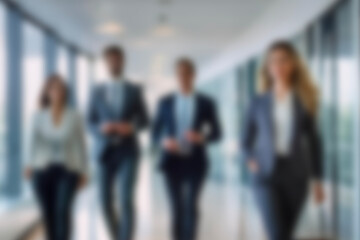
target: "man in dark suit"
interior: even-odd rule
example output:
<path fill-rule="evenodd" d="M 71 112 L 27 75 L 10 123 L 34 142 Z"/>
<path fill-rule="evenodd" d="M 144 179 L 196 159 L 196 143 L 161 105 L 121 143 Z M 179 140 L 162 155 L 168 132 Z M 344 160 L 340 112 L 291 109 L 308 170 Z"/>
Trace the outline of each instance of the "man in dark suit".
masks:
<path fill-rule="evenodd" d="M 154 144 L 162 147 L 162 152 L 160 162 L 160 166 L 165 176 L 166 183 L 172 210 L 172 232 L 174 240 L 195 240 L 196 234 L 198 215 L 198 201 L 208 167 L 208 158 L 206 152 L 206 148 L 207 144 L 219 140 L 221 135 L 221 131 L 214 103 L 210 98 L 198 93 L 194 89 L 195 67 L 191 60 L 183 58 L 176 63 L 176 71 L 178 82 L 180 87 L 178 91 L 162 99 L 158 106 L 158 110 L 154 124 L 152 133 L 152 137 Z"/>
<path fill-rule="evenodd" d="M 148 125 L 148 117 L 141 89 L 128 81 L 123 77 L 125 58 L 122 48 L 111 46 L 104 51 L 104 58 L 111 78 L 109 82 L 95 87 L 90 98 L 89 110 L 87 118 L 92 133 L 96 142 L 96 156 L 100 163 L 101 194 L 102 206 L 106 220 L 108 226 L 113 239 L 125 240 L 129 240 L 133 239 L 134 215 L 133 197 L 139 159 L 139 145 L 136 137 L 137 133 Z M 120 219 L 114 208 L 113 188 L 116 181 L 120 191 L 120 204 L 122 216 Z"/>

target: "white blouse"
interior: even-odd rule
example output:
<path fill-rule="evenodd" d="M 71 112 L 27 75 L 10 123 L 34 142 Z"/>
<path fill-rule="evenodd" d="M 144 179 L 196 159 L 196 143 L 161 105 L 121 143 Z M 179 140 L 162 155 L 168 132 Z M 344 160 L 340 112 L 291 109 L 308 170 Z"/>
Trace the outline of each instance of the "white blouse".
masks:
<path fill-rule="evenodd" d="M 30 167 L 37 169 L 46 167 L 50 164 L 60 164 L 71 170 L 81 173 L 87 173 L 88 169 L 85 144 L 85 137 L 82 120 L 79 113 L 71 109 L 66 109 L 59 124 L 55 125 L 49 110 L 42 110 L 36 113 L 34 117 L 31 140 L 30 156 L 29 163 Z"/>
<path fill-rule="evenodd" d="M 285 156 L 289 154 L 291 143 L 293 120 L 294 97 L 292 93 L 290 93 L 281 100 L 274 97 L 274 103 L 273 112 L 275 140 L 275 145 L 276 153 L 280 155 L 284 155 Z"/>

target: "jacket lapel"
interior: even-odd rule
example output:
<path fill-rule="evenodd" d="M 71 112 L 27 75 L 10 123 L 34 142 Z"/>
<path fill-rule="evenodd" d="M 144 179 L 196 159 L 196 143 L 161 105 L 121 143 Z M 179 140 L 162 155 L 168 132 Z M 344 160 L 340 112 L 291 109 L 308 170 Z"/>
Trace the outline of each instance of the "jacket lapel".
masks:
<path fill-rule="evenodd" d="M 169 123 L 168 128 L 168 133 L 170 137 L 175 137 L 176 135 L 176 125 L 177 127 L 176 118 L 176 112 L 175 99 L 175 95 L 173 95 L 170 99 L 167 111 L 166 111 L 168 114 L 168 119 Z"/>
<path fill-rule="evenodd" d="M 119 119 L 122 120 L 128 120 L 128 115 L 130 104 L 131 106 L 132 98 L 131 100 L 132 95 L 131 90 L 128 83 L 126 82 L 124 82 L 123 90 L 122 94 L 123 94 L 122 98 L 123 96 L 121 107 L 121 109 L 119 109 Z"/>
<path fill-rule="evenodd" d="M 199 128 L 201 124 L 201 103 L 199 95 L 195 93 L 194 96 L 194 104 L 192 124 L 192 129 L 195 131 L 199 130 Z"/>
<path fill-rule="evenodd" d="M 299 98 L 296 94 L 293 99 L 293 114 L 291 138 L 293 144 L 297 136 L 297 134 L 300 124 L 302 112 L 302 106 Z"/>
<path fill-rule="evenodd" d="M 267 123 L 269 128 L 270 134 L 271 139 L 275 139 L 275 127 L 274 123 L 273 114 L 274 102 L 273 95 L 270 91 L 266 96 L 265 101 L 265 117 L 266 123 Z"/>

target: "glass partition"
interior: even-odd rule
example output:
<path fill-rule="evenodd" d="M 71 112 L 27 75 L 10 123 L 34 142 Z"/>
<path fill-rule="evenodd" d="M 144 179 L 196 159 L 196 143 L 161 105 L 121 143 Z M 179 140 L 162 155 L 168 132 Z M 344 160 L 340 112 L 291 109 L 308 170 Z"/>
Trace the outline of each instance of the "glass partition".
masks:
<path fill-rule="evenodd" d="M 85 111 L 87 107 L 88 98 L 91 85 L 90 82 L 90 73 L 89 62 L 86 56 L 82 55 L 78 55 L 76 59 L 76 82 L 77 86 L 76 86 L 78 105 L 81 111 Z"/>
<path fill-rule="evenodd" d="M 353 31 L 353 24 L 351 16 L 351 1 L 343 1 L 336 13 L 337 45 L 335 49 L 336 53 L 336 82 L 337 96 L 336 103 L 337 107 L 336 112 L 337 123 L 336 127 L 337 147 L 336 161 L 337 183 L 337 213 L 338 237 L 341 239 L 357 239 L 353 235 L 355 227 L 360 227 L 353 224 L 355 215 L 354 211 L 356 202 L 354 202 L 354 194 L 357 192 L 353 190 L 359 185 L 354 182 L 354 174 L 360 174 L 354 170 L 356 160 L 353 149 L 359 147 L 359 143 L 353 141 L 357 132 L 353 131 L 356 117 L 356 111 L 359 111 L 359 104 L 356 97 L 359 93 L 359 89 L 355 87 L 358 80 L 354 77 L 358 68 L 355 54 L 354 41 L 355 37 Z"/>
<path fill-rule="evenodd" d="M 22 73 L 23 87 L 23 102 L 22 106 L 23 128 L 23 140 L 24 152 L 23 156 L 26 162 L 29 155 L 30 134 L 33 115 L 39 107 L 39 98 L 42 86 L 45 78 L 44 73 L 45 73 L 44 64 L 44 38 L 43 34 L 40 29 L 28 22 L 23 22 L 23 39 L 24 37 L 23 46 Z"/>
<path fill-rule="evenodd" d="M 57 65 L 56 70 L 57 68 L 57 73 L 64 77 L 66 81 L 68 81 L 69 73 L 69 53 L 67 48 L 63 45 L 59 45 L 57 51 Z"/>
<path fill-rule="evenodd" d="M 5 152 L 6 144 L 6 114 L 6 74 L 6 56 L 5 33 L 6 29 L 5 28 L 5 10 L 4 6 L 0 3 L 0 195 L 5 179 L 3 178 L 7 175 L 5 174 L 6 164 L 6 150 Z"/>

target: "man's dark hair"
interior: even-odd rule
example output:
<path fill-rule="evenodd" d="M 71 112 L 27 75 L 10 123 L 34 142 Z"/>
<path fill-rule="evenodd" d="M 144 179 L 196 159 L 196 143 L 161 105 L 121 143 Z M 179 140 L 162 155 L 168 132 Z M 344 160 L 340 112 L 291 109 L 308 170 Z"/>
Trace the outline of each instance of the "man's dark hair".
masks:
<path fill-rule="evenodd" d="M 176 62 L 175 66 L 176 68 L 181 66 L 185 66 L 187 68 L 194 74 L 196 73 L 196 67 L 194 63 L 190 58 L 186 57 L 183 57 L 179 58 Z"/>
<path fill-rule="evenodd" d="M 103 52 L 103 56 L 106 57 L 111 55 L 115 55 L 119 57 L 124 58 L 125 56 L 124 50 L 119 46 L 115 45 L 110 45 L 105 48 Z"/>

